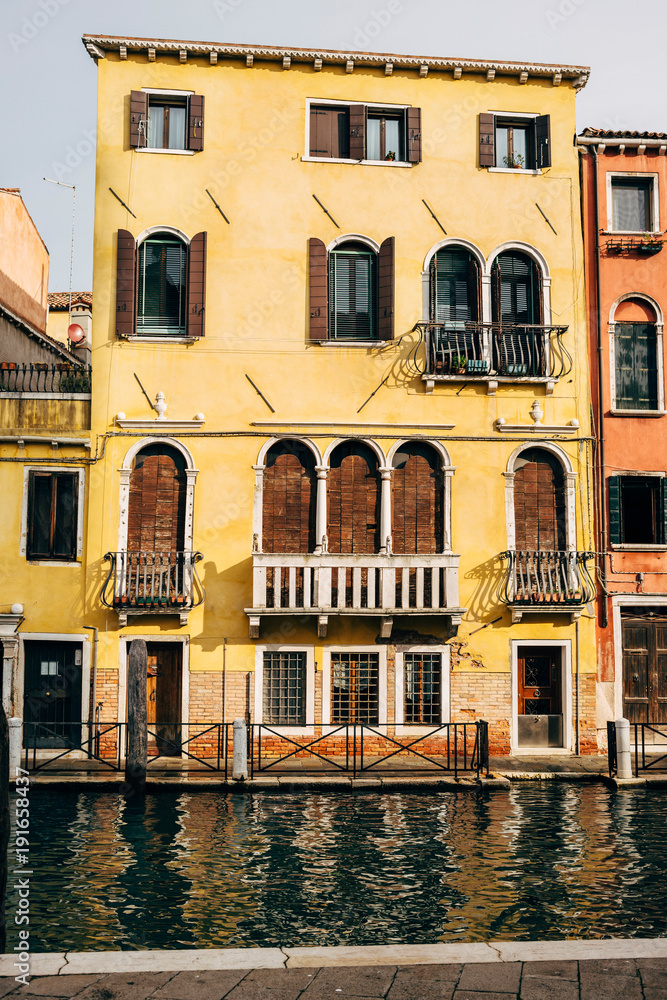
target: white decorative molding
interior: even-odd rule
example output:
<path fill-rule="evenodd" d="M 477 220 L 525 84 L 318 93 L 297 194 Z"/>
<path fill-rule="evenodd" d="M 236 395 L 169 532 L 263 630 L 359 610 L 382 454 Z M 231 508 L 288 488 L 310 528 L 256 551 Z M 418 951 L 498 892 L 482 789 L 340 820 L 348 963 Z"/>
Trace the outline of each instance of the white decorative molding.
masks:
<path fill-rule="evenodd" d="M 159 391 L 156 396 L 156 401 L 154 406 L 157 416 L 151 419 L 147 418 L 127 418 L 123 412 L 119 412 L 116 416 L 115 421 L 122 429 L 148 431 L 146 430 L 169 431 L 183 431 L 200 428 L 205 422 L 205 417 L 204 413 L 197 413 L 192 419 L 172 419 L 165 416 L 168 405 L 164 393 Z"/>
<path fill-rule="evenodd" d="M 218 60 L 218 56 L 217 52 L 211 52 L 210 55 L 210 64 L 212 65 L 216 65 Z"/>
<path fill-rule="evenodd" d="M 544 412 L 536 399 L 531 406 L 530 414 L 533 424 L 522 423 L 509 424 L 503 416 L 496 419 L 496 429 L 501 433 L 533 433 L 541 435 L 548 433 L 570 434 L 575 435 L 580 429 L 579 421 L 575 418 L 567 424 L 555 424 L 547 425 L 542 423 Z"/>

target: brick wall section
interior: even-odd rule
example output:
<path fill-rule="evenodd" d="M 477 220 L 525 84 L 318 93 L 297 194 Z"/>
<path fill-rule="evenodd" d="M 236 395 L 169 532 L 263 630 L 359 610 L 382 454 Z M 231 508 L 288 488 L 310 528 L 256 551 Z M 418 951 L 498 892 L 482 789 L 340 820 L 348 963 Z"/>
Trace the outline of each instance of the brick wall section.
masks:
<path fill-rule="evenodd" d="M 596 694 L 596 677 L 594 673 L 580 674 L 579 691 L 579 716 L 580 752 L 584 754 L 597 754 L 602 750 L 606 749 L 606 731 L 602 732 L 605 738 L 605 746 L 600 746 L 598 742 Z M 576 719 L 576 691 L 573 684 L 573 696 L 572 717 L 574 726 Z"/>
<path fill-rule="evenodd" d="M 514 482 L 515 546 L 517 550 L 561 550 L 565 548 L 565 505 L 563 473 L 556 460 L 546 453 L 533 448 L 528 454 L 532 460 L 524 463 L 516 472 Z"/>
<path fill-rule="evenodd" d="M 491 755 L 504 755 L 510 753 L 511 677 L 509 673 L 477 672 L 455 672 L 450 675 L 451 722 L 471 722 L 484 718 L 489 724 L 489 742 Z"/>
<path fill-rule="evenodd" d="M 284 442 L 272 447 L 268 453 L 263 485 L 262 548 L 263 552 L 305 553 L 313 550 L 315 543 L 315 520 L 316 480 L 313 455 L 310 451 L 294 442 Z"/>
<path fill-rule="evenodd" d="M 379 533 L 380 480 L 377 470 L 377 459 L 371 449 L 364 445 L 346 443 L 337 447 L 332 455 L 327 487 L 328 505 L 328 515 L 327 530 L 329 551 L 333 553 L 372 553 L 378 551 L 380 544 Z"/>
<path fill-rule="evenodd" d="M 392 475 L 392 539 L 393 551 L 398 554 L 433 553 L 443 551 L 443 497 L 442 478 L 437 469 L 435 452 L 426 446 L 414 444 L 407 445 L 398 452 L 395 462 L 399 462 Z"/>

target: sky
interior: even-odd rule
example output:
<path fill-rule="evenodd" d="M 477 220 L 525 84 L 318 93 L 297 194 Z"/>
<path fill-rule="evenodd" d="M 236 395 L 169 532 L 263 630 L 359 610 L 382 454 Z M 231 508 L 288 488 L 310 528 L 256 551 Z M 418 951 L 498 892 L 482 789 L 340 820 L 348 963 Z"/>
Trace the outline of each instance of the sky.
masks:
<path fill-rule="evenodd" d="M 76 209 L 73 289 L 91 290 L 95 168 L 96 68 L 80 41 L 83 33 L 377 51 L 406 54 L 587 65 L 593 70 L 587 87 L 577 96 L 577 127 L 667 131 L 663 60 L 652 54 L 652 38 L 658 46 L 667 26 L 667 4 L 661 0 L 489 0 L 382 0 L 127 0 L 0 0 L 0 136 L 0 186 L 21 188 L 27 206 L 50 252 L 50 291 L 68 290 L 72 225 L 72 190 L 44 182 L 43 177 L 56 177 L 76 187 Z"/>

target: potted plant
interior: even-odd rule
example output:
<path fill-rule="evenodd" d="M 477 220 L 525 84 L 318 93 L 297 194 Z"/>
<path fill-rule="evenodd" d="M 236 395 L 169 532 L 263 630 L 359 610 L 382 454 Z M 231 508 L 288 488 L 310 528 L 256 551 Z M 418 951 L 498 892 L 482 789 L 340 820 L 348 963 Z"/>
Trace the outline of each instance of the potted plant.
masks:
<path fill-rule="evenodd" d="M 456 355 L 451 358 L 450 367 L 451 372 L 455 374 L 461 374 L 465 373 L 467 365 L 467 358 L 461 355 L 456 357 Z"/>
<path fill-rule="evenodd" d="M 512 169 L 522 169 L 524 165 L 524 157 L 520 154 L 515 154 L 512 156 L 508 155 L 503 157 L 503 162 L 506 167 Z"/>
<path fill-rule="evenodd" d="M 31 366 L 32 369 L 38 371 L 44 371 L 48 370 L 48 363 L 32 363 Z"/>
<path fill-rule="evenodd" d="M 0 369 L 4 371 L 9 370 L 14 370 L 17 368 L 17 364 L 12 362 L 0 362 Z"/>
<path fill-rule="evenodd" d="M 386 162 L 387 161 L 395 161 L 396 157 L 396 155 L 395 151 L 388 151 L 385 157 Z"/>
<path fill-rule="evenodd" d="M 642 234 L 641 241 L 638 247 L 639 253 L 646 255 L 652 255 L 660 252 L 662 248 L 662 240 L 658 238 L 659 234 L 646 232 Z"/>

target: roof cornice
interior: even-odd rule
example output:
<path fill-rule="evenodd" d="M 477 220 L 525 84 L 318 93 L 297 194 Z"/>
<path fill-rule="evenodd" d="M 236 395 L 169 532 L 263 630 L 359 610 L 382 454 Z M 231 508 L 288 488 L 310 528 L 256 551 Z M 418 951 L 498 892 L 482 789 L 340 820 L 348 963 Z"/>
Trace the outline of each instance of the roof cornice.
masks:
<path fill-rule="evenodd" d="M 107 52 L 117 52 L 122 60 L 130 53 L 137 54 L 145 53 L 149 61 L 154 61 L 158 53 L 165 55 L 177 55 L 182 63 L 190 56 L 207 58 L 215 65 L 219 59 L 241 59 L 250 67 L 256 59 L 282 62 L 285 69 L 289 69 L 292 62 L 312 62 L 315 70 L 319 72 L 324 64 L 343 66 L 351 73 L 356 66 L 383 68 L 388 75 L 394 69 L 415 69 L 423 78 L 431 71 L 452 71 L 456 80 L 464 73 L 485 74 L 490 82 L 497 76 L 518 76 L 521 83 L 526 83 L 529 77 L 551 78 L 554 87 L 567 79 L 577 91 L 585 86 L 591 73 L 588 66 L 579 66 L 472 59 L 463 59 L 384 53 L 238 44 L 226 44 L 209 42 L 110 36 L 83 34 L 82 42 L 93 59 L 105 58 Z"/>

